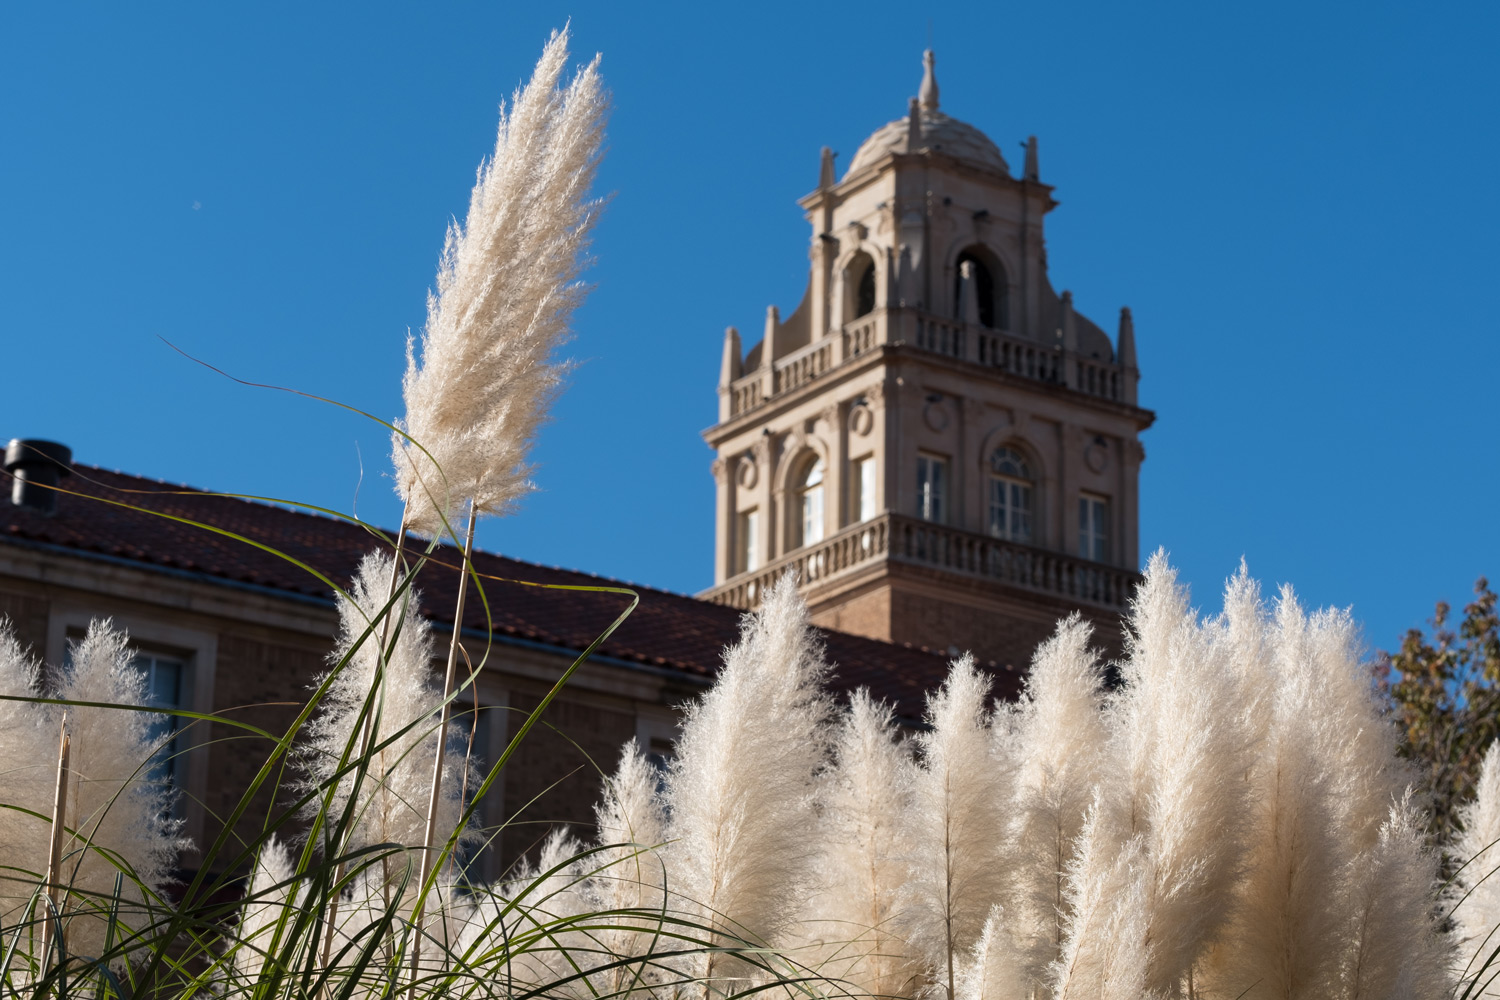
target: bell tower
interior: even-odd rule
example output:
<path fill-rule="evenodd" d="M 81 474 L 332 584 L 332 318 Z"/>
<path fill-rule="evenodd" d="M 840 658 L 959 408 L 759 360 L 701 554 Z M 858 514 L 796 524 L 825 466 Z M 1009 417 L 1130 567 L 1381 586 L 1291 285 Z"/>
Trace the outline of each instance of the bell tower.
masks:
<path fill-rule="evenodd" d="M 1055 293 L 1047 271 L 1043 219 L 1058 204 L 1041 178 L 1036 139 L 1028 140 L 1019 178 L 984 133 L 941 112 L 933 53 L 927 51 L 919 97 L 860 146 L 840 180 L 830 150 L 822 150 L 818 187 L 799 202 L 811 226 L 809 282 L 801 302 L 785 319 L 770 306 L 760 340 L 746 351 L 735 328 L 726 330 L 719 387 L 719 421 L 703 434 L 716 453 L 715 585 L 699 596 L 742 608 L 753 608 L 770 582 L 794 569 L 815 621 L 827 627 L 930 648 L 972 650 L 978 657 L 1022 667 L 1058 618 L 1076 609 L 1095 621 L 1107 647 L 1119 638 L 1119 618 L 1138 578 L 1138 475 L 1144 453 L 1138 438 L 1155 417 L 1137 404 L 1138 373 L 1131 315 L 1122 308 L 1115 340 L 1074 308 L 1070 292 Z"/>

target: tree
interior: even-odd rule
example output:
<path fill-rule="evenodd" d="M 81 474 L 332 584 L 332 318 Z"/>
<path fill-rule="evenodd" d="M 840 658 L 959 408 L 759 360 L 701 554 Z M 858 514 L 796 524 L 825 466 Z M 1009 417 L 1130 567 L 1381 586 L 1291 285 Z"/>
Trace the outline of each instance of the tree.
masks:
<path fill-rule="evenodd" d="M 1474 585 L 1475 598 L 1464 609 L 1464 616 L 1456 630 L 1448 625 L 1452 607 L 1446 602 L 1438 602 L 1431 621 L 1431 637 L 1415 627 L 1406 633 L 1396 654 L 1380 653 L 1375 667 L 1379 684 L 1391 701 L 1394 717 L 1402 732 L 1401 753 L 1417 768 L 1423 791 L 1431 800 L 1431 834 L 1439 843 L 1451 840 L 1460 807 L 1472 797 L 1486 749 L 1500 734 L 1500 624 L 1496 594 L 1482 576 Z"/>

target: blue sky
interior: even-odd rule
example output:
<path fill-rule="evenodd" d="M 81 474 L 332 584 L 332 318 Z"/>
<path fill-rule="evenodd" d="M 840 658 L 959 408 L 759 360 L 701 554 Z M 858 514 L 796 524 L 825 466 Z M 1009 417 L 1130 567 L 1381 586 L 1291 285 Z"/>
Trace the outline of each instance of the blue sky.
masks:
<path fill-rule="evenodd" d="M 81 461 L 207 488 L 289 497 L 395 522 L 381 430 L 322 405 L 233 385 L 170 352 L 161 337 L 244 378 L 297 387 L 395 417 L 406 330 L 419 328 L 447 217 L 464 210 L 475 167 L 492 145 L 497 105 L 529 71 L 549 30 L 571 17 L 579 59 L 599 50 L 617 105 L 600 186 L 615 197 L 597 234 L 595 292 L 579 316 L 571 354 L 583 363 L 539 445 L 541 491 L 518 516 L 482 526 L 481 545 L 521 557 L 691 593 L 712 582 L 712 484 L 699 431 L 712 422 L 722 328 L 758 331 L 766 304 L 794 307 L 805 283 L 807 229 L 794 200 L 814 187 L 820 145 L 850 156 L 866 134 L 905 111 L 931 24 L 945 111 L 985 129 L 1015 163 L 1025 135 L 1039 135 L 1042 171 L 1062 204 L 1047 221 L 1052 280 L 1108 330 L 1121 304 L 1136 314 L 1144 404 L 1158 411 L 1142 476 L 1142 551 L 1165 545 L 1205 607 L 1243 556 L 1266 583 L 1292 582 L 1310 604 L 1352 605 L 1372 646 L 1390 646 L 1442 596 L 1461 604 L 1476 576 L 1500 573 L 1495 391 L 1500 345 L 1493 291 L 1500 266 L 1500 89 L 1493 68 L 1500 8 L 1480 3 L 1191 3 L 625 5 L 621 3 L 334 5 L 9 5 L 0 12 L 0 293 L 4 308 L 0 434 L 62 439 Z"/>

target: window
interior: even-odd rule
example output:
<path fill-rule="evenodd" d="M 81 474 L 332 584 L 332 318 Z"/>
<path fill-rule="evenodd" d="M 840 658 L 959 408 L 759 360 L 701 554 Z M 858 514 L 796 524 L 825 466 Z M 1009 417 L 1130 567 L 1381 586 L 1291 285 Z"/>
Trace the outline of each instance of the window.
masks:
<path fill-rule="evenodd" d="M 133 666 L 144 674 L 147 706 L 170 709 L 181 708 L 185 664 L 180 658 L 149 652 L 137 652 L 132 661 Z M 150 717 L 148 732 L 153 744 L 159 747 L 152 760 L 147 773 L 148 780 L 180 784 L 178 757 L 177 717 L 160 715 Z"/>
<path fill-rule="evenodd" d="M 738 521 L 738 568 L 740 572 L 751 572 L 759 568 L 759 515 L 757 510 L 752 509 L 740 513 Z"/>
<path fill-rule="evenodd" d="M 876 464 L 873 456 L 865 456 L 853 462 L 851 509 L 853 521 L 857 523 L 867 521 L 873 518 L 876 512 Z"/>
<path fill-rule="evenodd" d="M 862 253 L 855 257 L 846 273 L 853 286 L 854 292 L 852 318 L 861 317 L 873 311 L 876 304 L 876 276 L 874 262 L 868 255 Z"/>
<path fill-rule="evenodd" d="M 946 522 L 948 515 L 947 493 L 948 489 L 948 461 L 944 458 L 926 454 L 918 454 L 918 516 L 927 521 L 938 523 Z"/>
<path fill-rule="evenodd" d="M 1082 557 L 1098 562 L 1106 562 L 1108 558 L 1108 500 L 1102 497 L 1083 493 L 1079 498 L 1078 510 L 1079 524 L 1079 553 Z"/>
<path fill-rule="evenodd" d="M 1034 477 L 1024 457 L 1013 448 L 1001 447 L 992 453 L 990 461 L 989 520 L 989 533 L 994 537 L 1029 544 L 1033 534 Z"/>
<path fill-rule="evenodd" d="M 872 261 L 863 270 L 859 279 L 855 317 L 866 315 L 874 310 L 876 293 L 875 280 L 875 269 Z"/>
<path fill-rule="evenodd" d="M 995 329 L 1009 329 L 1008 314 L 1007 286 L 1002 269 L 996 280 L 996 272 L 972 251 L 963 251 L 955 262 L 954 301 L 954 316 L 962 320 L 963 284 L 962 268 L 964 263 L 971 263 L 972 267 L 979 321 L 985 327 Z"/>
<path fill-rule="evenodd" d="M 818 458 L 808 467 L 799 492 L 801 519 L 801 545 L 813 545 L 824 538 L 824 516 L 823 493 L 824 467 L 822 459 Z"/>

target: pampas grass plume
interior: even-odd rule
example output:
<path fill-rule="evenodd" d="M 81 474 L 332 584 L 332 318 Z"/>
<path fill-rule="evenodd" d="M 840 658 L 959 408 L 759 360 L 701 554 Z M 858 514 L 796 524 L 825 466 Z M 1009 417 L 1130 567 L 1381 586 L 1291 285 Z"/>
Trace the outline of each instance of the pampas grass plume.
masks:
<path fill-rule="evenodd" d="M 530 80 L 502 110 L 493 156 L 480 167 L 465 223 L 450 225 L 421 341 L 420 360 L 409 346 L 404 388 L 406 416 L 392 442 L 398 492 L 406 504 L 408 526 L 426 534 L 440 533 L 464 500 L 473 500 L 475 513 L 504 513 L 531 488 L 527 457 L 541 421 L 560 384 L 562 369 L 551 357 L 568 335 L 570 317 L 586 291 L 576 280 L 584 264 L 589 234 L 601 206 L 588 195 L 599 160 L 609 101 L 598 72 L 598 56 L 563 85 L 569 38 L 567 29 L 553 33 Z"/>
<path fill-rule="evenodd" d="M 1111 711 L 1116 731 L 1111 757 L 1125 764 L 1118 789 L 1125 797 L 1114 809 L 1121 837 L 1143 836 L 1145 907 L 1139 916 L 1152 947 L 1146 985 L 1151 992 L 1166 993 L 1185 980 L 1228 920 L 1235 889 L 1242 874 L 1245 831 L 1241 819 L 1250 812 L 1252 786 L 1245 780 L 1255 760 L 1255 722 L 1245 714 L 1248 702 L 1240 678 L 1228 664 L 1229 643 L 1220 642 L 1221 628 L 1199 623 L 1162 551 L 1152 556 L 1131 614 L 1124 689 Z"/>
<path fill-rule="evenodd" d="M 818 830 L 817 891 L 810 905 L 805 933 L 815 945 L 812 961 L 821 974 L 872 995 L 901 995 L 910 993 L 921 971 L 904 938 L 900 907 L 910 851 L 903 818 L 911 807 L 907 756 L 900 745 L 891 707 L 875 701 L 865 689 L 856 691 L 835 735 L 832 769 L 820 792 L 821 814 Z"/>
<path fill-rule="evenodd" d="M 830 705 L 820 688 L 828 670 L 790 573 L 770 588 L 759 610 L 745 617 L 739 642 L 728 649 L 715 686 L 687 710 L 676 756 L 666 778 L 671 842 L 666 852 L 669 875 L 688 913 L 710 928 L 720 944 L 743 940 L 774 943 L 802 909 L 811 880 L 816 846 L 807 835 L 813 826 L 812 795 L 815 777 L 823 763 Z M 719 974 L 719 966 L 710 955 L 695 955 L 695 974 L 699 979 Z"/>
<path fill-rule="evenodd" d="M 1006 878 L 1006 864 L 997 833 L 1003 828 L 1006 767 L 992 758 L 989 708 L 990 678 L 976 669 L 971 655 L 955 661 L 942 688 L 929 698 L 926 720 L 930 728 L 916 737 L 919 761 L 912 773 L 912 807 L 908 814 L 910 863 L 903 914 L 913 943 L 947 997 L 954 997 L 956 966 L 979 939 L 992 904 L 1001 897 Z"/>
<path fill-rule="evenodd" d="M 443 697 L 432 673 L 433 645 L 429 626 L 419 613 L 419 596 L 414 591 L 398 597 L 391 613 L 400 617 L 391 631 L 393 645 L 382 675 L 382 686 L 369 713 L 364 708 L 381 665 L 379 643 L 392 558 L 374 552 L 363 559 L 348 594 L 339 598 L 340 632 L 331 659 L 335 664 L 347 657 L 349 662 L 334 676 L 315 717 L 306 730 L 303 757 L 305 787 L 317 789 L 335 781 L 341 756 L 358 757 L 363 726 L 373 726 L 373 745 L 390 744 L 370 754 L 369 768 L 361 778 L 352 769 L 338 777 L 331 812 L 337 815 L 355 794 L 355 816 L 345 847 L 350 851 L 382 843 L 418 847 L 424 842 L 427 797 L 439 739 L 432 719 Z M 454 830 L 462 814 L 461 791 L 466 764 L 459 732 L 452 725 L 443 737 L 449 741 L 438 829 Z M 317 798 L 307 808 L 314 812 L 322 805 Z"/>
<path fill-rule="evenodd" d="M 1004 833 L 1013 848 L 1013 879 L 1006 889 L 1006 924 L 1024 952 L 1024 979 L 1039 983 L 1048 965 L 1058 957 L 1068 913 L 1063 884 L 1100 771 L 1108 734 L 1102 709 L 1103 676 L 1096 658 L 1088 647 L 1092 628 L 1075 613 L 1059 625 L 1056 633 L 1036 651 L 1020 704 L 1011 718 L 1007 739 L 1011 744 L 1016 777 Z"/>
<path fill-rule="evenodd" d="M 1456 876 L 1454 919 L 1457 926 L 1458 957 L 1467 974 L 1472 975 L 1500 945 L 1500 742 L 1495 742 L 1486 750 L 1476 787 L 1476 798 L 1461 811 L 1462 831 L 1454 846 L 1454 854 L 1461 867 Z"/>

